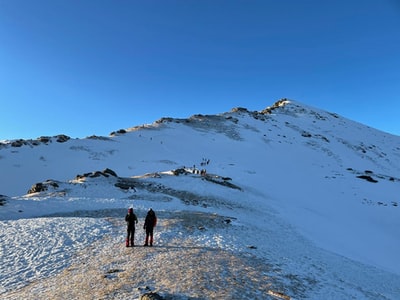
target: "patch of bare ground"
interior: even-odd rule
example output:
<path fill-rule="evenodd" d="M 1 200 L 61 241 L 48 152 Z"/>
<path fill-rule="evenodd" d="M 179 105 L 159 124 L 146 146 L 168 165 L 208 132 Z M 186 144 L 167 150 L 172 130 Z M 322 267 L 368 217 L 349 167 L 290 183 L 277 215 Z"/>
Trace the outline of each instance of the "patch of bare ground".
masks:
<path fill-rule="evenodd" d="M 277 299 L 280 294 L 282 299 L 290 299 L 285 294 L 277 292 L 274 296 L 274 283 L 267 274 L 271 271 L 269 266 L 262 261 L 254 257 L 228 251 L 218 247 L 211 247 L 203 244 L 191 234 L 198 230 L 204 230 L 203 225 L 209 228 L 217 226 L 230 226 L 226 219 L 219 216 L 199 213 L 172 213 L 169 217 L 165 215 L 159 219 L 154 247 L 145 247 L 141 246 L 126 248 L 123 243 L 123 237 L 107 236 L 79 252 L 71 265 L 63 271 L 55 276 L 34 282 L 25 287 L 3 295 L 5 299 L 139 299 L 140 293 L 139 288 L 148 286 L 156 291 L 166 299 L 189 299 L 193 300 L 208 299 Z M 109 220 L 115 223 L 116 228 L 123 228 L 124 224 L 121 220 L 113 218 Z M 143 232 L 137 229 L 136 241 L 143 241 Z M 178 229 L 171 232 L 171 228 Z"/>

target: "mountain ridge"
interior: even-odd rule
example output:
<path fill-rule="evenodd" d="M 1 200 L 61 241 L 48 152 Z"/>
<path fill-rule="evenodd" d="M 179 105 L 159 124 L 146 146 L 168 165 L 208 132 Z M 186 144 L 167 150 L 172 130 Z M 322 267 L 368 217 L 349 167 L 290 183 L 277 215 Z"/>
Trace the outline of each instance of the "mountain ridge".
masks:
<path fill-rule="evenodd" d="M 108 137 L 90 137 L 85 139 L 49 138 L 35 145 L 29 143 L 18 146 L 4 145 L 0 147 L 0 168 L 1 195 L 0 217 L 7 224 L 15 220 L 19 226 L 36 218 L 75 216 L 93 216 L 104 219 L 104 214 L 111 213 L 110 219 L 124 207 L 132 205 L 141 212 L 150 206 L 169 216 L 175 211 L 198 211 L 208 214 L 217 214 L 228 220 L 235 220 L 231 236 L 221 236 L 219 232 L 199 237 L 225 249 L 238 248 L 245 252 L 250 251 L 259 258 L 274 262 L 291 274 L 302 274 L 313 282 L 323 272 L 325 280 L 333 280 L 332 286 L 337 286 L 342 278 L 351 286 L 347 271 L 362 274 L 367 270 L 376 274 L 372 288 L 369 280 L 360 278 L 355 289 L 368 290 L 369 299 L 376 298 L 383 279 L 400 283 L 400 264 L 397 258 L 400 247 L 400 237 L 397 229 L 400 225 L 399 182 L 400 137 L 387 134 L 335 114 L 289 100 L 283 100 L 259 113 L 240 108 L 218 115 L 195 115 L 187 119 L 163 118 L 151 124 L 119 131 Z M 48 189 L 27 191 L 35 184 L 45 185 Z M 329 276 L 340 271 L 339 282 Z M 168 228 L 163 228 L 161 235 L 170 233 Z M 275 276 L 284 282 L 284 277 L 275 272 Z M 327 266 L 323 271 L 317 266 L 321 263 Z M 392 294 L 400 295 L 393 287 Z M 291 284 L 295 283 L 294 277 L 290 277 Z M 45 224 L 53 222 L 46 218 Z"/>
<path fill-rule="evenodd" d="M 373 128 L 369 126 L 346 118 L 336 113 L 325 111 L 315 107 L 307 105 L 301 102 L 290 100 L 286 98 L 282 98 L 271 105 L 261 110 L 251 111 L 244 107 L 233 107 L 230 111 L 221 113 L 204 115 L 205 114 L 198 113 L 186 118 L 163 117 L 157 120 L 152 123 L 144 124 L 112 131 L 110 132 L 109 136 L 100 136 L 94 135 L 81 138 L 81 137 L 74 139 L 103 139 L 107 140 L 111 137 L 142 129 L 156 128 L 158 124 L 169 122 L 175 122 L 179 123 L 184 122 L 189 122 L 201 118 L 210 118 L 227 117 L 228 119 L 232 118 L 229 114 L 236 113 L 246 113 L 253 116 L 256 119 L 260 119 L 265 121 L 267 116 L 273 114 L 274 110 L 276 112 L 283 108 L 288 104 L 300 108 L 299 113 L 309 111 L 315 113 L 316 118 L 327 119 L 316 112 L 320 111 L 329 115 L 335 118 L 339 118 L 359 124 L 369 128 Z M 55 140 L 60 143 L 66 142 L 73 137 L 63 134 L 58 134 L 53 136 L 41 136 L 35 139 L 24 139 L 0 140 L 0 148 L 8 146 L 19 147 L 25 145 L 31 145 L 36 146 L 42 143 L 52 142 Z M 373 129 L 390 136 L 398 136 L 377 129 Z"/>
<path fill-rule="evenodd" d="M 87 152 L 91 160 L 103 160 L 119 151 L 117 148 L 104 151 L 91 151 L 91 147 L 78 145 L 86 142 L 93 143 L 117 142 L 124 136 L 136 132 L 140 138 L 147 130 L 167 130 L 168 126 L 179 125 L 185 125 L 205 134 L 209 131 L 223 134 L 231 140 L 241 140 L 239 130 L 244 129 L 257 133 L 267 146 L 278 143 L 292 144 L 301 136 L 309 147 L 318 148 L 327 155 L 335 158 L 338 164 L 343 164 L 343 160 L 330 150 L 331 143 L 338 143 L 350 149 L 364 160 L 368 160 L 380 168 L 379 173 L 392 169 L 391 159 L 385 159 L 389 151 L 391 156 L 399 157 L 400 147 L 381 149 L 387 143 L 394 146 L 400 138 L 380 132 L 367 126 L 346 119 L 336 114 L 323 111 L 287 99 L 283 99 L 261 111 L 251 112 L 244 108 L 235 108 L 228 112 L 217 115 L 194 115 L 186 119 L 162 118 L 153 123 L 112 132 L 109 137 L 101 137 L 93 136 L 82 139 L 71 139 L 63 134 L 53 137 L 41 137 L 36 140 L 15 140 L 0 144 L 0 162 L 5 160 L 4 151 L 10 150 L 9 156 L 18 156 L 19 149 L 24 146 L 35 147 L 39 153 L 42 145 L 58 148 L 54 143 L 65 145 L 69 149 L 68 154 L 73 159 L 75 153 Z M 78 169 L 77 172 L 83 173 L 97 169 L 108 168 L 115 169 L 116 166 L 104 164 L 102 168 L 90 166 L 86 169 Z M 368 143 L 366 137 L 380 134 L 380 144 Z M 350 126 L 356 126 L 358 136 L 346 136 L 346 130 Z M 46 166 L 46 158 L 39 154 L 38 160 L 42 162 L 41 167 L 36 160 L 37 168 Z M 5 168 L 17 170 L 22 168 L 15 161 L 14 164 Z M 352 168 L 361 172 L 362 168 L 349 165 L 341 167 Z M 8 195 L 15 195 L 15 193 L 2 189 L 2 193 Z M 322 130 L 322 122 L 327 122 L 332 124 Z M 48 178 L 58 178 L 50 172 Z M 160 151 L 156 149 L 162 147 L 162 141 L 160 141 L 160 147 L 156 147 L 153 151 Z M 301 122 L 304 118 L 309 119 L 307 123 Z M 391 177 L 396 178 L 395 174 L 385 174 Z M 365 166 L 365 171 L 373 168 Z M 400 168 L 395 166 L 396 172 L 400 171 Z M 41 181 L 45 178 L 37 178 L 36 181 Z M 70 178 L 62 176 L 63 181 Z M 158 135 L 153 139 L 160 139 Z M 23 192 L 20 188 L 19 193 Z"/>

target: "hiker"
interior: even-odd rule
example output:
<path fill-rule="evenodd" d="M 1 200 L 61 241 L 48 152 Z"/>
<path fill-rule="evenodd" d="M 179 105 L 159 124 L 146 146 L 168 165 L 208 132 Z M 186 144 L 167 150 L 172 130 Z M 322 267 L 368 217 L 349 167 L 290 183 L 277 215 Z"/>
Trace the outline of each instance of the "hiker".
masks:
<path fill-rule="evenodd" d="M 128 210 L 128 214 L 126 215 L 125 220 L 127 223 L 127 232 L 126 243 L 126 247 L 129 247 L 129 241 L 131 247 L 134 247 L 134 242 L 135 228 L 135 224 L 139 223 L 138 222 L 137 216 L 134 214 L 133 209 L 134 208 L 129 208 Z"/>
<path fill-rule="evenodd" d="M 154 212 L 151 207 L 146 216 L 143 228 L 146 232 L 146 238 L 144 246 L 153 246 L 153 230 L 156 225 L 157 221 L 157 218 L 155 212 Z M 149 239 L 150 237 L 150 241 Z"/>

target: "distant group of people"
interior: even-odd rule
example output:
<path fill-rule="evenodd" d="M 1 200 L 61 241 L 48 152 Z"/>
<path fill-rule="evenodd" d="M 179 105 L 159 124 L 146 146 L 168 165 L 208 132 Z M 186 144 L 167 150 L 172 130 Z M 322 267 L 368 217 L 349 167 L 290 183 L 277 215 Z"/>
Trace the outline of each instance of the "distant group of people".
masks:
<path fill-rule="evenodd" d="M 209 164 L 210 163 L 210 159 L 204 158 L 203 157 L 201 164 L 201 166 L 204 166 Z"/>
<path fill-rule="evenodd" d="M 146 233 L 146 236 L 144 246 L 153 246 L 153 234 L 154 228 L 157 223 L 157 218 L 155 213 L 151 207 L 146 215 L 143 227 Z M 136 224 L 138 224 L 138 219 L 136 215 L 133 211 L 133 208 L 129 208 L 126 217 L 125 215 L 125 220 L 127 224 L 127 228 L 126 247 L 133 247 L 136 245 L 134 244 L 135 228 Z"/>

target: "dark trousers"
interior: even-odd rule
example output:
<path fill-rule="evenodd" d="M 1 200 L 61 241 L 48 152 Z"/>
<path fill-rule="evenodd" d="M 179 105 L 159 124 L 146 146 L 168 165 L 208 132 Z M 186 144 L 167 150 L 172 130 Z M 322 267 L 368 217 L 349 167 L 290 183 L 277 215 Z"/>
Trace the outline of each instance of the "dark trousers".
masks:
<path fill-rule="evenodd" d="M 127 246 L 129 246 L 129 242 L 130 242 L 130 246 L 134 246 L 134 239 L 135 231 L 135 227 L 128 227 L 127 230 L 127 235 L 126 240 Z"/>
<path fill-rule="evenodd" d="M 150 242 L 150 246 L 152 246 L 153 242 L 153 227 L 146 227 L 146 236 L 145 245 L 148 245 Z M 149 239 L 150 237 L 150 241 Z"/>

